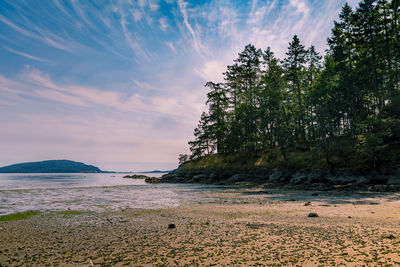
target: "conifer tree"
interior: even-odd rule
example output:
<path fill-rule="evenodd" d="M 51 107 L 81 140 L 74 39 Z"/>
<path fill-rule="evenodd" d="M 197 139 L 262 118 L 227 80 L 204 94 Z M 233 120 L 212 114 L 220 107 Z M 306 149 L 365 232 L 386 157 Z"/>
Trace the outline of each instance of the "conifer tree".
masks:
<path fill-rule="evenodd" d="M 283 64 L 285 71 L 285 75 L 288 82 L 288 86 L 293 95 L 292 103 L 293 105 L 292 107 L 296 115 L 297 127 L 296 132 L 296 136 L 301 138 L 302 141 L 305 141 L 306 137 L 305 136 L 305 112 L 303 94 L 304 96 L 304 88 L 302 82 L 304 75 L 307 51 L 305 49 L 304 45 L 301 44 L 299 39 L 296 34 L 293 38 L 292 42 L 289 43 L 288 52 L 286 53 L 287 57 L 283 60 Z"/>

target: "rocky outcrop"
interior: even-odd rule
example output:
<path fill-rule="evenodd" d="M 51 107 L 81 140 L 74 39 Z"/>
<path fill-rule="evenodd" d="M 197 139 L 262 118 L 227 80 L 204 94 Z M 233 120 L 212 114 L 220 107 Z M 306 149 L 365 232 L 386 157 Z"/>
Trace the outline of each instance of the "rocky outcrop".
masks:
<path fill-rule="evenodd" d="M 160 183 L 162 182 L 161 178 L 151 177 L 147 177 L 146 179 L 145 177 L 145 182 L 148 183 L 149 183 L 153 184 Z"/>
<path fill-rule="evenodd" d="M 280 188 L 291 189 L 314 190 L 355 190 L 378 191 L 400 191 L 400 170 L 391 174 L 360 174 L 353 171 L 343 170 L 336 173 L 332 173 L 325 171 L 316 171 L 309 173 L 304 173 L 286 170 L 280 170 L 276 169 L 272 170 L 262 168 L 252 169 L 186 169 L 181 167 L 174 171 L 163 176 L 161 181 L 164 183 L 196 183 L 226 185 L 262 185 L 266 188 Z"/>
<path fill-rule="evenodd" d="M 136 175 L 127 175 L 122 178 L 135 179 L 144 179 L 146 183 L 152 183 L 150 184 L 160 183 L 162 182 L 161 178 L 153 177 L 149 177 L 145 175 L 138 175 L 134 174 Z"/>
<path fill-rule="evenodd" d="M 261 184 L 265 182 L 268 178 L 271 172 L 265 169 L 244 170 L 224 169 L 186 169 L 180 168 L 168 174 L 167 174 L 162 177 L 162 182 L 169 183 L 193 183 L 216 184 L 226 185 L 243 184 Z"/>
<path fill-rule="evenodd" d="M 144 175 L 139 175 L 135 174 L 133 175 L 126 175 L 122 178 L 137 179 L 144 179 L 149 178 L 148 176 Z"/>

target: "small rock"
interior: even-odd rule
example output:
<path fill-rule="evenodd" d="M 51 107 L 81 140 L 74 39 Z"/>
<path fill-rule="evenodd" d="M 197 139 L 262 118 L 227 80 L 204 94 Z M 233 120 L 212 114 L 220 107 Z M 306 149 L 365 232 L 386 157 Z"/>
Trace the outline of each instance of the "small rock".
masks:
<path fill-rule="evenodd" d="M 168 227 L 169 229 L 173 229 L 177 227 L 176 226 L 175 224 L 169 224 Z"/>
<path fill-rule="evenodd" d="M 308 202 L 303 205 L 305 206 L 311 206 L 311 202 L 309 200 Z"/>
<path fill-rule="evenodd" d="M 395 236 L 391 234 L 391 235 L 386 236 L 387 239 L 395 239 L 396 237 Z"/>
<path fill-rule="evenodd" d="M 316 213 L 310 213 L 309 212 L 308 217 L 318 217 L 320 216 Z"/>

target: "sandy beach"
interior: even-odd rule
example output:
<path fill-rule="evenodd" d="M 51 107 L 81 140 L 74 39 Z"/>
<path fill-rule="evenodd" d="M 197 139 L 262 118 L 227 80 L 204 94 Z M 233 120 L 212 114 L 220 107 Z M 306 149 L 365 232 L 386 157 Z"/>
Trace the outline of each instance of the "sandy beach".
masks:
<path fill-rule="evenodd" d="M 334 192 L 328 193 L 304 191 L 281 192 L 254 188 L 232 190 L 209 194 L 210 203 L 186 205 L 171 209 L 129 209 L 118 211 L 97 213 L 93 212 L 45 212 L 25 220 L 9 221 L 0 222 L 0 266 L 179 266 L 331 266 L 374 266 L 378 265 L 391 266 L 400 265 L 400 193 L 372 193 Z M 316 213 L 319 217 L 308 217 L 309 213 Z M 170 229 L 168 224 L 174 224 L 176 228 Z"/>

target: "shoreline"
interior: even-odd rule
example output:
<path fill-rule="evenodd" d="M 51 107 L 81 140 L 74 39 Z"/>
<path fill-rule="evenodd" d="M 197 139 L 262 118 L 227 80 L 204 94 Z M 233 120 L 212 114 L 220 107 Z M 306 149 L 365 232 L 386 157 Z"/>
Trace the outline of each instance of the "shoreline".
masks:
<path fill-rule="evenodd" d="M 297 171 L 261 168 L 246 168 L 242 169 L 238 168 L 186 168 L 183 166 L 167 174 L 162 176 L 161 183 L 187 183 L 204 184 L 227 185 L 261 186 L 267 189 L 298 190 L 341 191 L 357 191 L 380 192 L 400 192 L 400 169 L 394 172 L 386 174 L 381 174 L 373 172 L 365 173 L 360 173 L 349 170 L 339 170 L 335 173 L 324 171 L 303 172 Z"/>
<path fill-rule="evenodd" d="M 131 265 L 135 266 L 178 265 L 244 264 L 249 265 L 263 264 L 279 265 L 328 265 L 332 263 L 350 266 L 362 264 L 400 264 L 400 235 L 400 193 L 383 193 L 335 192 L 264 190 L 260 188 L 229 189 L 225 192 L 207 193 L 211 202 L 200 204 L 187 204 L 177 208 L 165 209 L 131 209 L 98 213 L 94 212 L 72 213 L 45 213 L 23 220 L 0 222 L 0 265 L 11 266 L 29 265 L 96 266 L 116 266 Z M 307 217 L 310 212 L 317 213 L 319 217 L 313 218 Z M 175 224 L 177 228 L 169 229 L 168 224 Z"/>

